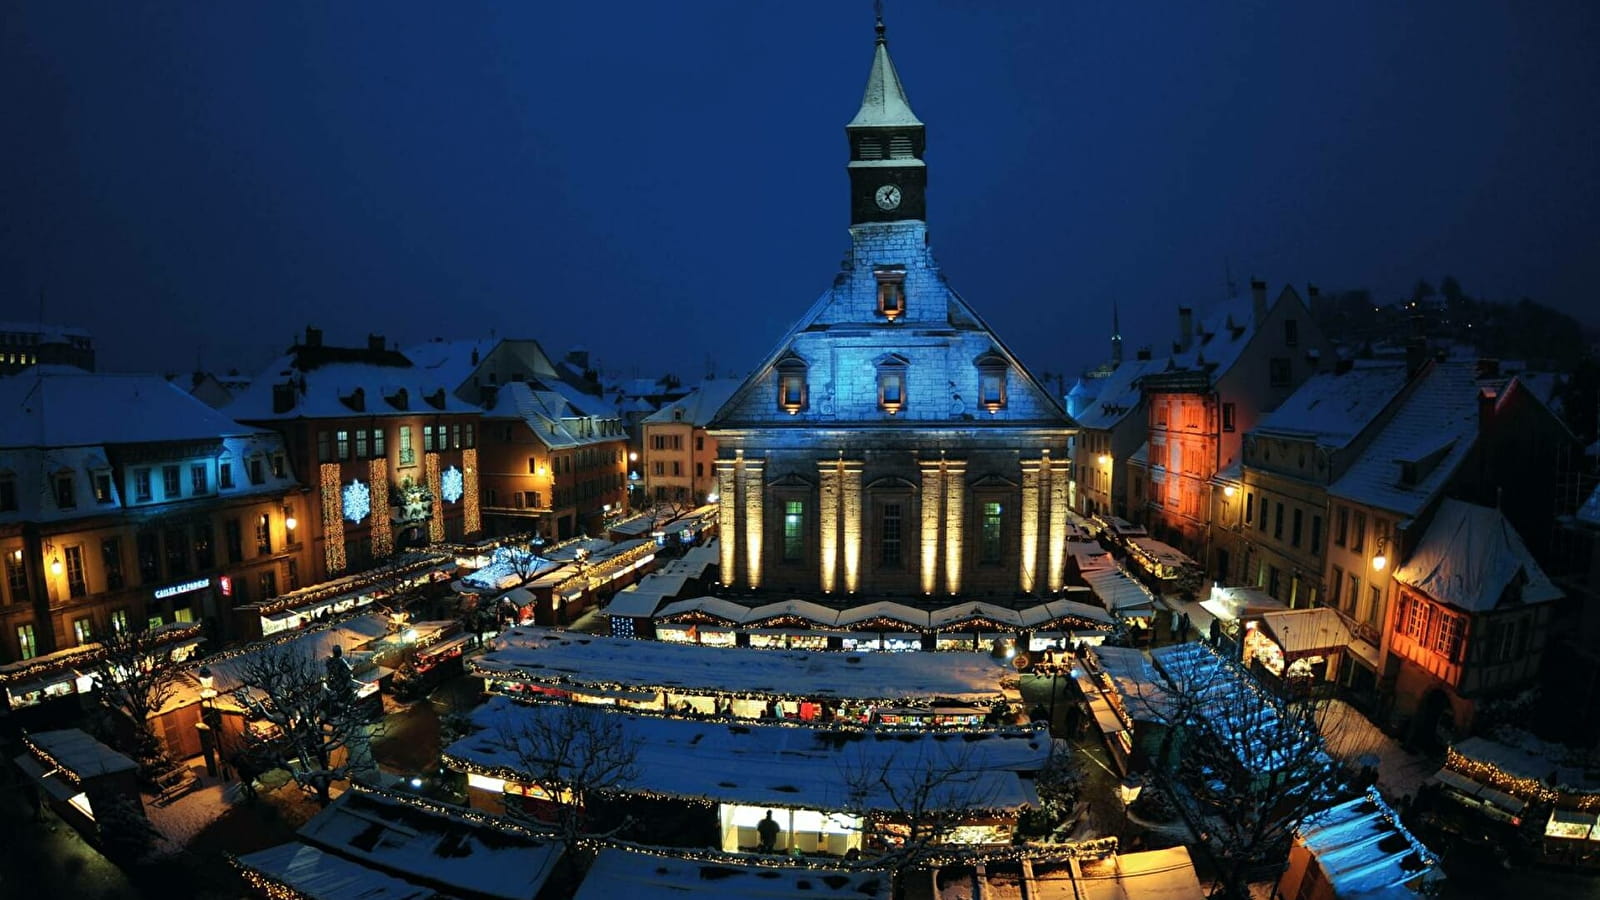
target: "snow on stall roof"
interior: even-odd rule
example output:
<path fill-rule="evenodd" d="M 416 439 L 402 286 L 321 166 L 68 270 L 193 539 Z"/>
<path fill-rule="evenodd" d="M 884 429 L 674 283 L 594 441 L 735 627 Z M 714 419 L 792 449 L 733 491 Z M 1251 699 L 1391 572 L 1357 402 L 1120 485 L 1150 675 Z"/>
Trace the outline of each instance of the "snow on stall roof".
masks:
<path fill-rule="evenodd" d="M 692 613 L 705 614 L 725 621 L 731 624 L 743 622 L 749 608 L 741 604 L 708 595 L 695 598 L 690 598 L 673 602 L 661 608 L 656 615 L 657 620 L 661 620 Z"/>
<path fill-rule="evenodd" d="M 828 729 L 638 715 L 609 706 L 578 708 L 620 726 L 621 741 L 637 746 L 635 773 L 616 789 L 763 806 L 863 813 L 897 809 L 893 796 L 909 797 L 913 785 L 929 771 L 953 772 L 948 789 L 935 791 L 928 801 L 936 809 L 1010 810 L 1038 802 L 1031 783 L 1018 775 L 1042 770 L 1052 751 L 1052 740 L 1043 729 L 978 732 L 871 730 L 832 731 Z M 520 704 L 498 695 L 470 714 L 473 733 L 448 747 L 445 755 L 458 764 L 487 771 L 527 771 L 515 748 L 520 730 L 569 715 L 574 707 L 560 703 Z M 598 731 L 615 734 L 609 726 Z"/>
<path fill-rule="evenodd" d="M 986 654 L 963 652 L 890 653 L 781 650 L 710 646 L 594 636 L 534 626 L 523 626 L 507 630 L 491 642 L 489 651 L 469 662 L 472 672 L 490 677 L 567 686 L 592 685 L 805 698 L 837 698 L 872 701 L 935 697 L 986 703 L 1002 696 L 1002 682 L 1016 675 Z"/>
<path fill-rule="evenodd" d="M 741 620 L 742 623 L 759 623 L 768 620 L 788 616 L 800 617 L 822 625 L 833 625 L 836 621 L 839 611 L 810 601 L 791 599 L 750 608 Z"/>
<path fill-rule="evenodd" d="M 136 769 L 137 765 L 133 760 L 100 742 L 81 729 L 65 729 L 29 733 L 28 738 L 41 750 L 48 754 L 61 766 L 79 778 L 92 778 Z"/>
<path fill-rule="evenodd" d="M 1423 537 L 1408 559 L 1395 573 L 1395 579 L 1422 592 L 1433 599 L 1470 612 L 1484 612 L 1499 608 L 1507 588 L 1520 583 L 1520 598 L 1512 597 L 1510 601 L 1531 604 L 1556 600 L 1563 595 L 1537 563 L 1514 528 L 1499 510 L 1447 498 L 1442 501 Z"/>
<path fill-rule="evenodd" d="M 1442 488 L 1475 444 L 1479 423 L 1476 363 L 1433 363 L 1417 385 L 1352 464 L 1329 489 L 1330 495 L 1407 516 L 1417 516 Z M 1401 483 L 1404 462 L 1414 463 L 1415 477 L 1412 484 Z"/>
<path fill-rule="evenodd" d="M 931 612 L 929 623 L 931 628 L 940 629 L 949 628 L 964 622 L 979 619 L 986 619 L 1002 625 L 1009 625 L 1020 628 L 1022 624 L 1021 617 L 1016 611 L 985 602 L 959 603 Z"/>
<path fill-rule="evenodd" d="M 1318 607 L 1267 612 L 1261 614 L 1260 621 L 1289 659 L 1315 651 L 1328 651 L 1344 648 L 1353 638 L 1344 618 L 1334 609 L 1329 607 Z"/>
<path fill-rule="evenodd" d="M 1103 645 L 1089 648 L 1088 653 L 1110 679 L 1122 700 L 1124 708 L 1132 719 L 1165 723 L 1172 711 L 1172 698 L 1167 685 L 1143 652 L 1138 649 Z"/>
<path fill-rule="evenodd" d="M 563 852 L 558 842 L 534 837 L 532 833 L 513 827 L 499 827 L 487 818 L 440 814 L 369 789 L 348 790 L 300 829 L 297 836 L 303 841 L 402 877 L 504 900 L 534 900 Z"/>
<path fill-rule="evenodd" d="M 1572 794 L 1600 794 L 1600 776 L 1588 762 L 1583 751 L 1540 739 L 1516 729 L 1501 728 L 1493 739 L 1481 736 L 1464 739 L 1452 745 L 1453 751 L 1468 759 L 1490 764 L 1513 777 L 1540 782 L 1551 789 Z"/>
<path fill-rule="evenodd" d="M 1033 628 L 1064 619 L 1071 618 L 1084 619 L 1101 625 L 1110 626 L 1114 624 L 1114 619 L 1106 609 L 1086 603 L 1069 599 L 1058 599 L 1028 607 L 1018 611 L 1023 627 Z M 1077 588 L 1067 588 L 1068 591 L 1074 591 L 1086 596 L 1090 593 L 1087 589 Z"/>
<path fill-rule="evenodd" d="M 698 898 L 772 898 L 778 900 L 824 897 L 849 897 L 858 900 L 888 900 L 891 882 L 886 872 L 868 869 L 844 868 L 833 870 L 815 868 L 812 860 L 804 868 L 761 864 L 756 860 L 731 856 L 700 859 L 678 857 L 606 847 L 595 858 L 573 900 L 691 900 Z"/>
<path fill-rule="evenodd" d="M 1080 860 L 1081 877 L 1075 881 L 1082 894 L 1047 891 L 1036 893 L 1040 899 L 1071 896 L 1083 900 L 1199 900 L 1207 895 L 1200 882 L 1187 847 L 1180 845 L 1169 848 L 1132 853 L 1113 854 L 1097 859 Z M 1056 879 L 1046 878 L 1040 880 L 1060 883 Z"/>
<path fill-rule="evenodd" d="M 1405 362 L 1390 362 L 1379 365 L 1356 367 L 1341 373 L 1317 373 L 1307 380 L 1257 425 L 1255 431 L 1274 435 L 1313 438 L 1319 446 L 1342 449 L 1360 434 L 1400 391 L 1408 381 Z"/>
<path fill-rule="evenodd" d="M 870 603 L 854 606 L 839 612 L 835 620 L 836 626 L 843 627 L 874 619 L 881 618 L 904 623 L 914 628 L 925 629 L 930 626 L 930 612 L 892 601 L 876 601 Z"/>
<path fill-rule="evenodd" d="M 1084 570 L 1081 575 L 1089 584 L 1094 593 L 1112 613 L 1129 617 L 1147 614 L 1154 611 L 1155 600 L 1146 587 L 1117 568 L 1098 567 Z"/>
<path fill-rule="evenodd" d="M 1246 770 L 1257 773 L 1269 773 L 1298 758 L 1308 741 L 1321 742 L 1314 729 L 1304 729 L 1278 716 L 1279 708 L 1260 687 L 1253 676 L 1201 641 L 1159 647 L 1150 651 L 1151 658 L 1175 691 L 1195 695 L 1199 714 L 1218 741 L 1225 741 Z"/>
<path fill-rule="evenodd" d="M 1401 885 L 1427 874 L 1438 864 L 1437 858 L 1401 824 L 1398 814 L 1389 807 L 1375 788 L 1368 788 L 1366 794 L 1313 815 L 1303 825 L 1299 837 L 1313 855 L 1337 897 L 1352 897 Z"/>
<path fill-rule="evenodd" d="M 439 896 L 434 890 L 418 886 L 300 842 L 291 842 L 237 857 L 240 866 L 287 885 L 300 893 L 315 900 L 433 900 Z"/>

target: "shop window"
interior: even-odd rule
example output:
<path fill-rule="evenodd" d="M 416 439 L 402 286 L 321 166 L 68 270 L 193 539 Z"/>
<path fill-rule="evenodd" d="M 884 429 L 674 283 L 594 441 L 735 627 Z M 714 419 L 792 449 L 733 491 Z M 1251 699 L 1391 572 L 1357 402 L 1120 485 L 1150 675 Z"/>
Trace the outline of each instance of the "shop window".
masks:
<path fill-rule="evenodd" d="M 18 646 L 19 659 L 24 660 L 30 659 L 38 655 L 37 646 L 33 624 L 23 624 L 16 627 L 16 634 Z"/>

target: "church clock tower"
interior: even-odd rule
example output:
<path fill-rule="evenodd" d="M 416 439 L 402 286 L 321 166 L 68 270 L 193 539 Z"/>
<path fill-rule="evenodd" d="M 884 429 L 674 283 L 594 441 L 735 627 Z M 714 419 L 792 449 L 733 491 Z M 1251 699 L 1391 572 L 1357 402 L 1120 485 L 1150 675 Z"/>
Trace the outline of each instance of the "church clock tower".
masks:
<path fill-rule="evenodd" d="M 925 143 L 925 127 L 912 111 L 887 49 L 885 26 L 881 18 L 877 21 L 875 54 L 861 107 L 846 129 L 850 146 L 851 225 L 913 220 L 925 221 L 926 166 L 922 159 Z"/>

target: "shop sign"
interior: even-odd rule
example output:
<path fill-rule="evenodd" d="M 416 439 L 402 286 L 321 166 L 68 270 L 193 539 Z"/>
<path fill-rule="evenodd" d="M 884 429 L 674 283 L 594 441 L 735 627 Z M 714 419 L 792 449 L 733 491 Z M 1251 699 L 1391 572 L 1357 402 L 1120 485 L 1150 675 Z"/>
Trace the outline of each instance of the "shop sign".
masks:
<path fill-rule="evenodd" d="M 208 578 L 203 578 L 159 588 L 153 592 L 155 599 L 163 599 L 182 594 L 204 589 L 209 586 L 210 582 Z"/>
<path fill-rule="evenodd" d="M 230 576 L 224 575 L 219 577 L 218 581 L 221 594 L 226 597 L 232 596 L 232 582 Z"/>

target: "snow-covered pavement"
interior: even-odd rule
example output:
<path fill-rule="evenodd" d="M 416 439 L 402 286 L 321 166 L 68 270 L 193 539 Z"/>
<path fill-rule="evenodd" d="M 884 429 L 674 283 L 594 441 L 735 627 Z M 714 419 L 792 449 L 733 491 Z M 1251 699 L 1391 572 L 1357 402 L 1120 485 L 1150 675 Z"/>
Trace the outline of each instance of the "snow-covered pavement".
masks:
<path fill-rule="evenodd" d="M 1438 765 L 1427 757 L 1412 753 L 1402 748 L 1397 740 L 1386 735 L 1360 712 L 1342 700 L 1332 699 L 1319 715 L 1319 725 L 1330 752 L 1342 760 L 1354 763 L 1361 757 L 1369 754 L 1377 759 L 1378 782 L 1377 786 L 1387 799 L 1394 801 L 1403 796 L 1414 796 L 1425 780 L 1438 769 Z"/>

